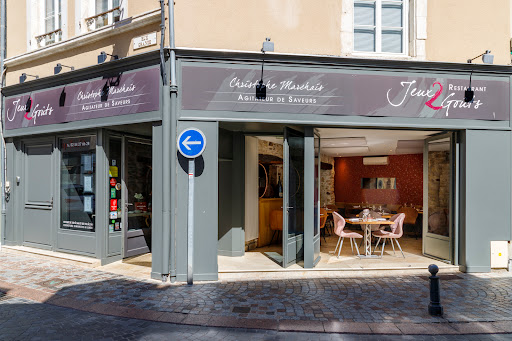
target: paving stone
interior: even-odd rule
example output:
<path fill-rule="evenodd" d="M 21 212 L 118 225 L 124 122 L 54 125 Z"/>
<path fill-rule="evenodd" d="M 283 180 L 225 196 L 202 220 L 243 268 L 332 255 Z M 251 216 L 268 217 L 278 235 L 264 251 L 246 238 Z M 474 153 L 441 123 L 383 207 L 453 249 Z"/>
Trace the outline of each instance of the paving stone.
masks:
<path fill-rule="evenodd" d="M 215 282 L 196 282 L 193 287 L 182 284 L 165 284 L 150 279 L 144 280 L 107 272 L 97 268 L 88 268 L 27 255 L 0 252 L 0 289 L 8 295 L 26 298 L 36 302 L 46 302 L 56 306 L 85 310 L 90 312 L 155 321 L 204 326 L 258 328 L 264 327 L 268 330 L 320 331 L 344 333 L 382 333 L 439 334 L 512 332 L 512 294 L 512 275 L 504 270 L 483 274 L 468 274 L 457 272 L 441 276 L 441 300 L 446 314 L 443 318 L 429 316 L 427 310 L 429 299 L 429 291 L 424 272 L 367 272 L 334 274 L 329 272 L 308 272 L 307 276 L 290 273 L 273 274 L 273 279 L 254 280 L 251 276 Z"/>

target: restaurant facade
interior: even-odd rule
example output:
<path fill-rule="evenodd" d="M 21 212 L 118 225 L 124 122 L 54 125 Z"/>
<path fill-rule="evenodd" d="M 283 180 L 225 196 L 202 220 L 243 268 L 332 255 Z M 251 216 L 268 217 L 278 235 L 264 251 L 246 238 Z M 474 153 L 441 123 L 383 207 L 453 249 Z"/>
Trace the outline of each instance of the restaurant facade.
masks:
<path fill-rule="evenodd" d="M 162 69 L 158 51 L 138 55 L 67 73 L 4 88 L 3 125 L 6 142 L 7 192 L 6 219 L 3 240 L 6 245 L 20 245 L 93 257 L 105 264 L 145 252 L 152 252 L 152 278 L 185 281 L 187 277 L 187 250 L 188 160 L 177 152 L 176 136 L 189 127 L 201 130 L 206 138 L 205 152 L 195 160 L 193 265 L 194 280 L 218 280 L 218 256 L 242 257 L 246 249 L 246 136 L 279 135 L 283 136 L 283 238 L 281 267 L 298 263 L 303 268 L 315 268 L 320 256 L 318 160 L 321 150 L 318 128 L 335 128 L 439 131 L 425 145 L 440 138 L 449 140 L 450 155 L 449 234 L 440 236 L 425 230 L 423 237 L 423 254 L 442 259 L 466 272 L 490 272 L 491 241 L 511 241 L 511 184 L 510 69 L 504 66 L 289 55 L 176 49 L 177 87 L 170 87 L 162 78 L 162 70 L 169 68 L 168 52 Z M 265 99 L 256 98 L 255 87 L 261 79 L 267 87 Z M 472 102 L 464 102 L 464 92 L 470 83 L 476 94 Z M 428 192 L 424 183 L 424 207 L 428 207 Z"/>

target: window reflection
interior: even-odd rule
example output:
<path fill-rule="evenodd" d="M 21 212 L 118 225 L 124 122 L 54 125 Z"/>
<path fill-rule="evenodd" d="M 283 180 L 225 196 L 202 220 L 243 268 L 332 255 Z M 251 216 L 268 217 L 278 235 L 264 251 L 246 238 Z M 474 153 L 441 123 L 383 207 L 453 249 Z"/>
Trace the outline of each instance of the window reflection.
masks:
<path fill-rule="evenodd" d="M 89 231 L 94 232 L 95 228 L 94 213 L 95 215 L 95 172 L 96 162 L 95 158 L 96 136 L 90 136 L 88 137 L 83 137 L 64 139 L 61 140 L 62 159 L 61 164 L 61 228 L 73 230 Z"/>

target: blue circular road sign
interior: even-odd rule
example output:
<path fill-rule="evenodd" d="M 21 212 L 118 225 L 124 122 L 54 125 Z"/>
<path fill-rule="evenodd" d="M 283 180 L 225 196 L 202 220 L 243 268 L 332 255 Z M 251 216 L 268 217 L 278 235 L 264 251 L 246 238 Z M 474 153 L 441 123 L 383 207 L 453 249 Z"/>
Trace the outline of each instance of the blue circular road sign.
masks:
<path fill-rule="evenodd" d="M 201 155 L 205 149 L 206 143 L 206 139 L 202 131 L 196 128 L 189 128 L 183 131 L 182 131 L 177 140 L 177 147 L 180 153 L 184 156 L 188 158 L 195 158 Z"/>

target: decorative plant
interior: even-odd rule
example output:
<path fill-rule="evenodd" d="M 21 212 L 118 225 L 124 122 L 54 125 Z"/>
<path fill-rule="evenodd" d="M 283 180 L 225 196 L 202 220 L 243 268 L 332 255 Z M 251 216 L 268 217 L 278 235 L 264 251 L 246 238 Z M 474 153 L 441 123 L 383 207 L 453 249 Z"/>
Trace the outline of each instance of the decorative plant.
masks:
<path fill-rule="evenodd" d="M 138 200 L 138 201 L 142 201 L 144 199 L 144 195 L 143 197 L 142 193 L 135 193 L 134 196 L 134 198 Z"/>

